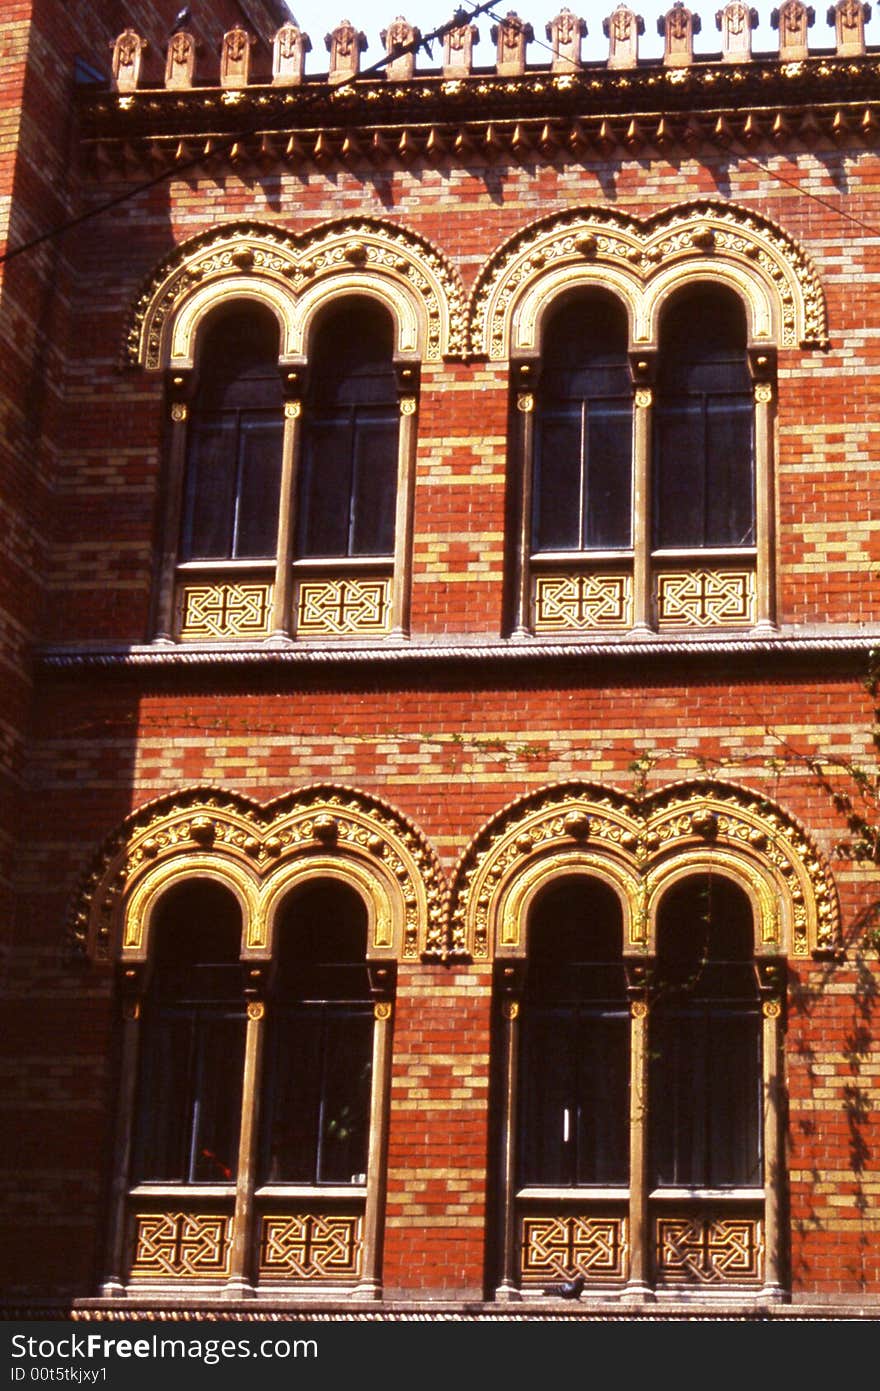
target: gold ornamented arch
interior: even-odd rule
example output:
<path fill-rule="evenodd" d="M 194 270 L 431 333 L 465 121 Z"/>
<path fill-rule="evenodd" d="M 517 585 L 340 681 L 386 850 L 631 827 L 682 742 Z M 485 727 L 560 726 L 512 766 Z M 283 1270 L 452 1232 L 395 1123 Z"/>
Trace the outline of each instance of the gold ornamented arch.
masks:
<path fill-rule="evenodd" d="M 442 958 L 446 948 L 447 890 L 441 867 L 427 841 L 407 819 L 378 799 L 344 786 L 312 785 L 264 805 L 221 788 L 192 788 L 145 805 L 129 817 L 101 848 L 75 896 L 69 929 L 76 950 L 97 959 L 145 960 L 153 909 L 167 888 L 182 878 L 209 877 L 225 884 L 240 902 L 245 925 L 244 956 L 269 956 L 277 907 L 290 890 L 310 878 L 336 878 L 349 884 L 365 901 L 368 913 L 368 954 L 403 959 Z"/>
<path fill-rule="evenodd" d="M 325 223 L 303 234 L 253 222 L 230 222 L 186 241 L 154 272 L 140 294 L 127 331 L 126 350 L 129 362 L 153 371 L 168 367 L 183 369 L 193 366 L 196 331 L 205 314 L 221 303 L 247 297 L 265 304 L 279 319 L 282 362 L 295 363 L 303 358 L 313 316 L 329 297 L 347 293 L 366 294 L 380 299 L 391 310 L 396 326 L 396 356 L 434 362 L 464 349 L 464 294 L 457 274 L 426 240 L 380 219 L 359 218 Z"/>
<path fill-rule="evenodd" d="M 633 347 L 655 348 L 660 309 L 666 297 L 689 279 L 727 284 L 741 296 L 747 311 L 750 345 L 784 348 L 827 346 L 826 300 L 815 269 L 803 249 L 776 224 L 754 212 L 722 200 L 702 199 L 681 203 L 646 219 L 591 205 L 538 220 L 512 238 L 491 257 L 473 287 L 468 314 L 470 352 L 498 361 L 539 352 L 541 315 L 556 294 L 579 285 L 612 288 L 627 305 Z"/>
<path fill-rule="evenodd" d="M 835 887 L 829 869 L 798 822 L 759 795 L 736 785 L 707 780 L 674 784 L 641 800 L 589 783 L 561 783 L 515 801 L 484 827 L 461 860 L 453 885 L 451 921 L 452 952 L 477 958 L 525 955 L 527 908 L 535 894 L 552 879 L 577 873 L 601 878 L 616 892 L 622 903 L 627 953 L 653 951 L 657 907 L 667 887 L 684 873 L 719 872 L 739 882 L 755 907 L 757 954 L 802 956 L 836 947 L 839 936 L 839 911 Z"/>

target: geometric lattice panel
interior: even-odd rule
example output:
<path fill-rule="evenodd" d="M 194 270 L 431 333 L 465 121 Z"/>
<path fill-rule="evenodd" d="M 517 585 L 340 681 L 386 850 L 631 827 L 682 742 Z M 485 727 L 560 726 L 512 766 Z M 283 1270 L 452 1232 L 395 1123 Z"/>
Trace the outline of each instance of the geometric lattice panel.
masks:
<path fill-rule="evenodd" d="M 357 636 L 384 635 L 389 631 L 391 612 L 390 597 L 391 583 L 389 578 L 363 579 L 344 579 L 301 581 L 298 591 L 296 632 L 298 636 Z"/>
<path fill-rule="evenodd" d="M 181 640 L 240 639 L 262 637 L 268 634 L 272 607 L 273 585 L 269 583 L 218 583 L 184 586 L 181 595 Z"/>
<path fill-rule="evenodd" d="M 666 572 L 657 575 L 658 622 L 660 626 L 735 627 L 752 626 L 755 620 L 755 576 L 752 570 L 699 570 L 683 572 Z"/>
<path fill-rule="evenodd" d="M 534 631 L 539 632 L 579 631 L 593 629 L 620 629 L 630 627 L 632 622 L 632 583 L 629 574 L 583 574 L 543 575 L 536 577 L 534 587 Z"/>
<path fill-rule="evenodd" d="M 760 1218 L 737 1218 L 705 1215 L 660 1217 L 656 1219 L 656 1272 L 658 1283 L 697 1286 L 743 1285 L 761 1283 L 763 1276 L 763 1235 Z"/>
<path fill-rule="evenodd" d="M 131 1277 L 188 1279 L 223 1278 L 229 1276 L 232 1229 L 232 1219 L 229 1215 L 168 1212 L 135 1215 L 134 1256 L 131 1269 Z"/>
<path fill-rule="evenodd" d="M 261 1225 L 259 1277 L 316 1281 L 342 1278 L 351 1279 L 360 1277 L 362 1248 L 362 1219 L 360 1215 L 308 1214 L 263 1216 Z"/>
<path fill-rule="evenodd" d="M 627 1222 L 623 1216 L 553 1216 L 523 1217 L 521 1232 L 521 1275 L 523 1284 L 543 1282 L 548 1279 L 569 1279 L 580 1273 L 588 1282 L 622 1281 L 626 1278 L 628 1263 Z"/>

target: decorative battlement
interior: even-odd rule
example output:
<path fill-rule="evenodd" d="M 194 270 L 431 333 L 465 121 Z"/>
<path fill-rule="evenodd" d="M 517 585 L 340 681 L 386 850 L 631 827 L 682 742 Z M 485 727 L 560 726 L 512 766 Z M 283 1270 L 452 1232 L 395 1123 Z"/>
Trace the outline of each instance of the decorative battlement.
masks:
<path fill-rule="evenodd" d="M 385 55 L 374 76 L 397 82 L 430 75 L 465 79 L 475 71 L 473 52 L 480 39 L 479 29 L 460 9 L 442 37 L 441 67 L 419 66 L 428 55 L 420 30 L 398 15 L 379 36 Z M 253 55 L 258 39 L 240 26 L 228 31 L 209 71 L 194 35 L 183 28 L 170 37 L 164 57 L 164 87 L 179 90 L 210 86 L 239 90 L 266 77 L 254 78 Z M 546 26 L 541 58 L 531 66 L 557 73 L 576 73 L 583 65 L 582 42 L 588 32 L 586 21 L 565 7 Z M 682 69 L 702 61 L 718 61 L 719 54 L 694 55 L 694 36 L 701 32 L 701 17 L 679 0 L 656 22 L 663 41 L 662 67 Z M 813 53 L 858 58 L 866 53 L 865 26 L 871 15 L 871 6 L 861 0 L 839 0 L 827 10 L 826 21 L 832 32 L 827 45 L 814 45 Z M 771 14 L 771 24 L 778 36 L 773 52 L 763 54 L 786 64 L 802 62 L 811 56 L 809 37 L 816 18 L 814 9 L 798 0 L 786 0 Z M 501 77 L 523 75 L 527 70 L 528 47 L 536 42 L 533 27 L 512 10 L 489 30 L 494 50 L 494 72 Z M 733 0 L 714 14 L 721 41 L 720 62 L 727 64 L 748 64 L 752 59 L 753 34 L 759 23 L 757 11 L 740 0 Z M 645 19 L 621 2 L 603 22 L 601 31 L 608 40 L 607 68 L 622 69 L 639 67 L 639 38 L 645 33 Z M 368 37 L 345 18 L 323 40 L 330 59 L 324 79 L 331 84 L 346 84 L 361 75 L 361 56 L 368 50 Z M 310 37 L 291 21 L 281 26 L 272 40 L 270 84 L 279 88 L 304 82 L 305 56 L 313 49 Z M 112 45 L 111 85 L 118 93 L 129 94 L 144 86 L 143 58 L 148 43 L 132 29 L 125 29 Z"/>

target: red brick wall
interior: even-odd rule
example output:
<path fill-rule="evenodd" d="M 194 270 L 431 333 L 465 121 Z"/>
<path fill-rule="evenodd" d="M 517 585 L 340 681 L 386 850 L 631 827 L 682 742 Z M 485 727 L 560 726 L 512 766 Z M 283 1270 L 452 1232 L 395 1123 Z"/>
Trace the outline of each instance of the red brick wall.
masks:
<path fill-rule="evenodd" d="M 470 286 L 490 253 L 533 219 L 577 205 L 599 204 L 642 215 L 698 194 L 725 197 L 781 224 L 813 261 L 829 296 L 830 349 L 780 353 L 777 490 L 780 620 L 803 627 L 876 622 L 880 519 L 874 495 L 878 257 L 868 230 L 880 220 L 879 154 L 863 147 L 790 155 L 762 149 L 760 160 L 705 149 L 696 157 L 556 159 L 548 164 L 310 170 L 245 168 L 170 180 L 87 222 L 82 232 L 8 263 L 0 304 L 0 384 L 9 401 L 0 520 L 0 604 L 4 626 L 0 750 L 5 756 L 6 862 L 14 861 L 19 893 L 3 1048 L 4 1180 L 0 1194 L 0 1246 L 15 1257 L 7 1287 L 39 1296 L 93 1292 L 98 1265 L 113 1092 L 110 979 L 105 967 L 65 968 L 59 958 L 70 898 L 95 848 L 135 806 L 193 783 L 219 784 L 265 799 L 315 781 L 339 781 L 379 795 L 411 817 L 436 846 L 448 873 L 485 821 L 523 791 L 575 777 L 631 788 L 633 760 L 651 758 L 650 787 L 710 770 L 766 794 L 802 822 L 821 851 L 832 858 L 841 827 L 822 792 L 802 769 L 776 767 L 781 739 L 806 754 L 859 759 L 870 755 L 870 704 L 856 673 L 816 660 L 760 670 L 732 661 L 709 668 L 660 661 L 437 666 L 156 674 L 42 671 L 32 699 L 28 641 L 137 643 L 146 640 L 162 461 L 162 381 L 120 364 L 128 317 L 145 276 L 183 239 L 237 216 L 303 231 L 326 219 L 370 214 L 428 237 Z M 385 1272 L 389 1294 L 475 1297 L 485 1288 L 490 977 L 485 967 L 402 966 L 395 1015 Z M 786 1042 L 793 1290 L 800 1296 L 879 1294 L 876 952 L 862 950 L 854 936 L 876 890 L 866 873 L 835 860 L 849 945 L 846 962 L 797 968 Z M 511 549 L 505 541 L 509 393 L 504 374 L 477 362 L 424 368 L 418 418 L 412 618 L 415 637 L 498 637 Z M 67 119 L 72 54 L 102 54 L 123 22 L 123 6 L 77 6 L 77 27 L 45 3 L 5 5 L 0 40 L 0 200 L 13 194 L 13 241 L 120 194 L 144 173 L 89 182 L 65 146 L 42 137 Z M 156 43 L 175 6 L 130 5 L 124 14 Z M 24 757 L 22 737 L 32 703 L 35 725 Z M 801 177 L 800 192 L 773 176 Z"/>

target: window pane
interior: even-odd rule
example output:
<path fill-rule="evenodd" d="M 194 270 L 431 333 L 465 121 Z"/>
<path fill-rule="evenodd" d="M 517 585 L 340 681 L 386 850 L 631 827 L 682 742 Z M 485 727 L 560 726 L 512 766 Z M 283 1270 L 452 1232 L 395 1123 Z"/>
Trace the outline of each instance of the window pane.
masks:
<path fill-rule="evenodd" d="M 236 1177 L 239 1139 L 245 1028 L 245 1019 L 203 1013 L 197 1024 L 195 1084 L 193 1103 L 193 1151 L 190 1178 L 195 1182 L 232 1182 Z"/>
<path fill-rule="evenodd" d="M 283 1011 L 273 1022 L 269 1054 L 271 1085 L 264 1110 L 263 1181 L 313 1183 L 316 1177 L 321 1085 L 322 1023 L 320 1011 Z"/>
<path fill-rule="evenodd" d="M 727 880 L 699 874 L 673 887 L 662 900 L 658 928 L 658 991 L 650 1016 L 650 1127 L 653 1179 L 658 1184 L 709 1187 L 762 1184 L 761 1133 L 762 1099 L 761 1018 L 753 962 L 753 912 L 744 892 Z"/>
<path fill-rule="evenodd" d="M 541 411 L 537 420 L 536 437 L 534 499 L 534 532 L 533 545 L 535 550 L 578 550 L 581 543 L 580 529 L 582 476 L 581 461 L 582 436 L 581 427 L 582 406 L 578 405 Z"/>
<path fill-rule="evenodd" d="M 572 1017 L 564 1010 L 542 1010 L 534 1006 L 526 1015 L 523 1040 L 520 1099 L 521 1155 L 520 1184 L 566 1186 L 573 1183 L 572 1142 L 575 1119 L 575 1043 Z"/>
<path fill-rule="evenodd" d="M 632 405 L 628 400 L 619 402 L 590 400 L 587 410 L 587 497 L 585 534 L 583 544 L 585 549 L 624 549 L 631 545 L 632 443 Z"/>
<path fill-rule="evenodd" d="M 582 1185 L 595 1184 L 628 1185 L 629 1129 L 629 1015 L 585 1013 L 579 1018 L 577 1036 L 578 1084 L 577 1108 L 578 1118 L 576 1182 Z"/>
<path fill-rule="evenodd" d="M 283 422 L 281 418 L 269 418 L 250 415 L 242 417 L 239 441 L 239 470 L 234 555 L 239 558 L 273 557 L 276 551 L 283 438 Z"/>
<path fill-rule="evenodd" d="M 394 548 L 394 530 L 398 464 L 398 445 L 399 423 L 396 411 L 358 412 L 356 418 L 351 540 L 350 555 L 392 555 Z"/>
<path fill-rule="evenodd" d="M 705 474 L 704 435 L 701 398 L 685 399 L 663 402 L 657 406 L 655 444 L 657 466 L 655 480 L 655 526 L 654 547 L 659 548 L 699 548 L 704 544 Z"/>
<path fill-rule="evenodd" d="M 366 1182 L 371 1084 L 373 1019 L 370 1006 L 355 1010 L 327 1012 L 324 1037 L 324 1088 L 321 1111 L 321 1138 L 318 1179 L 322 1182 L 335 1183 Z"/>
<path fill-rule="evenodd" d="M 753 432 L 753 410 L 750 398 L 726 397 L 709 397 L 707 403 L 707 447 L 711 471 L 711 482 L 707 489 L 707 515 L 705 544 L 711 546 L 744 546 L 754 544 Z"/>
<path fill-rule="evenodd" d="M 353 437 L 349 413 L 310 422 L 304 443 L 302 475 L 299 504 L 299 554 L 304 557 L 347 556 L 350 521 Z"/>
<path fill-rule="evenodd" d="M 213 417 L 193 422 L 190 437 L 181 553 L 183 559 L 225 559 L 230 557 L 235 496 L 235 474 L 236 424 L 234 418 Z"/>
<path fill-rule="evenodd" d="M 163 1011 L 150 1013 L 145 1016 L 138 1104 L 138 1121 L 133 1172 L 133 1182 L 185 1182 L 188 1168 L 191 1111 L 193 1018 Z"/>

